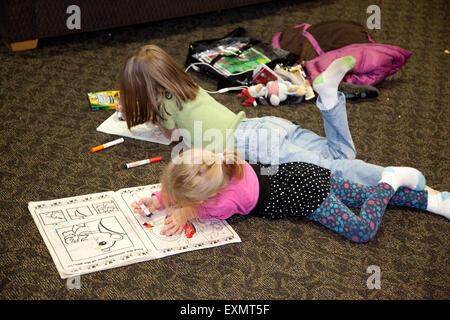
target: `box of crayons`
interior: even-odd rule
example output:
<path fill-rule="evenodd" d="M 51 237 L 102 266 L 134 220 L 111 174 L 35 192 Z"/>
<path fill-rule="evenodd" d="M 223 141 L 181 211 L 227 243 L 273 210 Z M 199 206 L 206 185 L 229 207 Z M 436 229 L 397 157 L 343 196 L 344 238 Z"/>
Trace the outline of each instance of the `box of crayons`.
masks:
<path fill-rule="evenodd" d="M 90 92 L 88 93 L 88 97 L 91 109 L 92 110 L 100 110 L 115 109 L 115 104 L 119 101 L 120 95 L 118 90 L 114 90 L 116 91 L 104 91 Z"/>

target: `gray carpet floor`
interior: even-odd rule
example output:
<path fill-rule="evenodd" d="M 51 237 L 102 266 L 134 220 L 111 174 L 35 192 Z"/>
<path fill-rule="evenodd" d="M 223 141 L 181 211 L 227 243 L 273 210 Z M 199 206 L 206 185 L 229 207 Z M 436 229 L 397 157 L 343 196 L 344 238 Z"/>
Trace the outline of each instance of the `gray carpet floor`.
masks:
<path fill-rule="evenodd" d="M 169 158 L 171 147 L 129 139 L 122 145 L 91 155 L 90 148 L 113 138 L 94 129 L 112 113 L 108 111 L 90 111 L 86 92 L 117 88 L 116 78 L 120 66 L 130 51 L 144 44 L 153 43 L 162 47 L 180 63 L 184 64 L 189 42 L 220 37 L 239 26 L 244 27 L 253 38 L 269 43 L 274 33 L 301 22 L 315 23 L 337 19 L 353 20 L 364 24 L 368 16 L 366 9 L 373 1 L 326 0 L 322 1 L 282 1 L 118 29 L 40 40 L 38 50 L 13 53 L 0 46 L 0 183 L 0 299 L 293 299 L 450 299 L 449 257 L 450 222 L 433 214 L 400 208 L 388 209 L 375 239 L 366 244 L 353 244 L 318 224 L 300 219 L 273 221 L 251 217 L 234 217 L 228 220 L 241 238 L 242 243 L 182 254 L 82 276 L 80 289 L 68 290 L 65 280 L 60 279 L 51 257 L 27 208 L 28 201 L 47 200 L 155 183 Z M 371 33 L 378 42 L 396 45 L 411 51 L 413 55 L 399 73 L 378 85 L 380 96 L 373 100 L 347 102 L 349 123 L 360 160 L 381 165 L 405 165 L 415 167 L 423 172 L 429 185 L 439 190 L 450 190 L 449 127 L 449 55 L 443 51 L 450 48 L 448 22 L 449 2 L 444 0 L 414 1 L 380 1 L 382 28 Z M 298 105 L 244 107 L 234 93 L 214 96 L 235 112 L 245 109 L 249 117 L 272 115 L 289 119 L 323 135 L 323 125 L 320 113 L 312 101 Z M 165 161 L 131 170 L 122 169 L 123 163 L 160 154 Z M 381 271 L 381 289 L 369 290 L 367 267 L 378 265 Z M 191 73 L 199 85 L 213 90 L 216 84 L 206 77 Z"/>

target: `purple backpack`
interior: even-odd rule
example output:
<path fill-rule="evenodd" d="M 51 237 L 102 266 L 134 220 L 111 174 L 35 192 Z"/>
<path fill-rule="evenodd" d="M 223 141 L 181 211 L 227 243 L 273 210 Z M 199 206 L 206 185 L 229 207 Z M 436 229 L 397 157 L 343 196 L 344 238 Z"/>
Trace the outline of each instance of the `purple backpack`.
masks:
<path fill-rule="evenodd" d="M 381 82 L 387 77 L 397 72 L 406 62 L 410 56 L 411 52 L 396 46 L 376 43 L 368 34 L 369 43 L 361 43 L 351 44 L 337 49 L 324 52 L 314 37 L 307 30 L 311 25 L 307 23 L 302 23 L 292 28 L 299 28 L 303 27 L 302 35 L 307 38 L 319 56 L 311 60 L 305 62 L 304 66 L 311 81 L 312 81 L 321 73 L 336 59 L 345 56 L 353 56 L 357 61 L 354 67 L 345 76 L 344 81 L 355 84 L 368 85 L 375 85 Z M 272 46 L 280 48 L 279 40 L 281 32 L 274 34 L 272 41 Z"/>

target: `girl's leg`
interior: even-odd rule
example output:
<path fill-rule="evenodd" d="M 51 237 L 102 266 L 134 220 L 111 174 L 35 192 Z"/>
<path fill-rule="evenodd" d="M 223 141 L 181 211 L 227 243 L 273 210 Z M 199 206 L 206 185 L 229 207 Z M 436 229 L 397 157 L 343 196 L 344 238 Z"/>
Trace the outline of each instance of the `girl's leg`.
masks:
<path fill-rule="evenodd" d="M 436 191 L 427 187 L 423 190 L 416 190 L 406 187 L 399 187 L 387 205 L 412 208 L 429 212 L 443 216 L 448 219 L 450 219 L 450 193 L 445 191 L 443 192 Z M 352 182 L 346 179 L 332 175 L 330 179 L 331 190 L 337 198 L 344 204 L 349 207 L 360 208 L 366 199 L 368 199 L 375 189 L 373 186 L 366 186 Z"/>
<path fill-rule="evenodd" d="M 380 225 L 383 214 L 390 199 L 393 195 L 395 191 L 388 183 L 379 183 L 374 189 L 361 207 L 360 216 L 356 215 L 347 207 L 331 192 L 327 198 L 316 211 L 307 216 L 308 219 L 318 222 L 348 239 L 354 242 L 363 243 L 370 241 L 375 235 Z"/>
<path fill-rule="evenodd" d="M 380 179 L 383 167 L 367 163 L 361 160 L 355 159 L 346 159 L 345 156 L 339 159 L 334 158 L 337 154 L 332 155 L 330 148 L 329 139 L 321 137 L 309 130 L 300 127 L 287 120 L 274 117 L 257 118 L 247 119 L 241 122 L 235 133 L 235 146 L 242 158 L 252 163 L 273 164 L 277 164 L 291 162 L 305 162 L 315 164 L 328 169 L 337 176 L 342 176 L 356 182 L 368 185 L 376 185 Z M 354 157 L 354 155 L 349 154 L 348 157 Z"/>
<path fill-rule="evenodd" d="M 366 199 L 368 199 L 375 190 L 376 186 L 367 186 L 352 182 L 346 179 L 332 175 L 330 180 L 331 190 L 338 199 L 346 206 L 356 208 L 361 208 Z M 427 210 L 428 194 L 426 190 L 419 191 L 404 187 L 400 187 L 390 200 L 388 205 L 413 208 L 421 210 Z"/>
<path fill-rule="evenodd" d="M 425 190 L 419 191 L 415 190 L 405 187 L 400 187 L 396 192 L 389 203 L 391 205 L 401 207 L 408 207 L 417 209 L 427 211 L 428 197 L 428 192 Z"/>
<path fill-rule="evenodd" d="M 371 188 L 332 177 L 330 180 L 330 186 L 331 192 L 328 197 L 315 212 L 307 216 L 311 220 L 316 221 L 346 237 L 346 238 L 355 242 L 366 242 L 372 239 L 376 233 L 387 205 L 395 193 L 396 188 L 400 186 L 406 186 L 410 188 L 423 189 L 425 182 L 423 175 L 417 169 L 402 167 L 389 167 L 383 170 L 381 182 L 376 186 Z M 359 217 L 353 214 L 349 208 L 342 203 L 341 198 L 346 204 L 357 207 L 362 203 L 361 209 Z"/>
<path fill-rule="evenodd" d="M 356 156 L 356 152 L 348 124 L 346 108 L 346 102 L 344 94 L 338 92 L 338 87 L 347 72 L 355 65 L 356 61 L 352 56 L 346 56 L 335 60 L 328 66 L 326 70 L 316 77 L 313 83 L 314 90 L 318 93 L 317 103 L 317 107 L 321 110 L 330 154 L 336 159 L 354 159 Z"/>
<path fill-rule="evenodd" d="M 322 109 L 320 96 L 317 101 L 317 105 L 321 111 L 322 115 L 329 153 L 333 159 L 356 159 L 356 149 L 349 129 L 346 108 L 346 102 L 344 94 L 338 91 L 336 94 L 338 98 L 337 103 L 330 109 Z"/>

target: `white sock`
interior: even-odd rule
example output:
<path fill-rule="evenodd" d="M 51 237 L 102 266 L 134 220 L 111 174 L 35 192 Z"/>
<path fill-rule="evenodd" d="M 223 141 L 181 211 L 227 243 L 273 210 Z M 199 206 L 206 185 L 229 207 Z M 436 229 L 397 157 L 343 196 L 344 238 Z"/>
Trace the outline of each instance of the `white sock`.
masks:
<path fill-rule="evenodd" d="M 441 215 L 450 220 L 450 193 L 446 191 L 444 192 L 439 192 L 432 189 L 430 190 L 426 188 L 428 192 L 428 196 L 427 211 L 440 215 Z"/>
<path fill-rule="evenodd" d="M 319 109 L 328 110 L 334 107 L 338 101 L 338 97 L 337 93 L 339 84 L 342 80 L 347 72 L 355 65 L 356 61 L 354 57 L 350 56 L 346 56 L 335 60 L 329 65 L 327 69 L 314 79 L 313 84 L 313 88 L 318 94 L 323 104 L 323 108 L 319 107 Z"/>
<path fill-rule="evenodd" d="M 423 190 L 425 186 L 425 179 L 422 173 L 416 169 L 408 167 L 388 167 L 383 170 L 381 180 L 378 182 L 383 183 L 388 183 L 395 191 L 400 187 L 407 187 L 414 190 Z"/>

